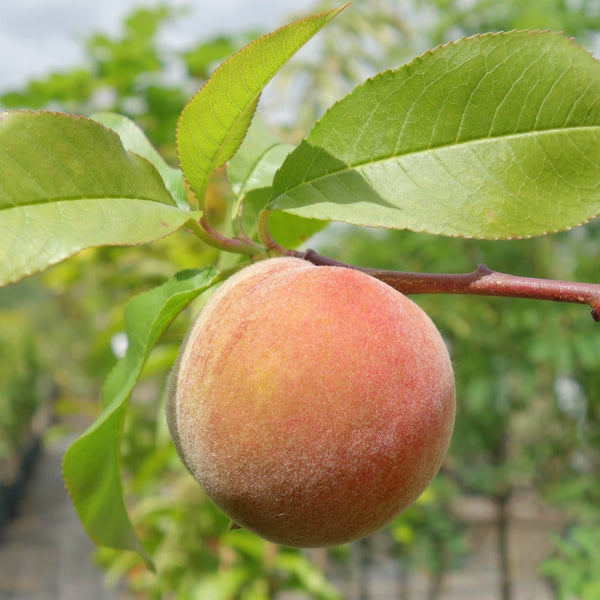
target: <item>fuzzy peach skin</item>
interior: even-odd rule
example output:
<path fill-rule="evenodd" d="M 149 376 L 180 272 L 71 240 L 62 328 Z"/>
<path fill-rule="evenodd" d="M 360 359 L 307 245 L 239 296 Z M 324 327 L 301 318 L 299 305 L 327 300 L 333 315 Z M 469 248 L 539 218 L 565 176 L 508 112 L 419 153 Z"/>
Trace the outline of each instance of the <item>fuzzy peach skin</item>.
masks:
<path fill-rule="evenodd" d="M 345 543 L 365 536 L 388 523 L 419 496 L 441 466 L 454 424 L 455 398 L 453 371 L 445 344 L 431 320 L 416 304 L 387 285 L 363 273 L 342 267 L 318 267 L 297 258 L 270 258 L 246 268 L 227 280 L 206 303 L 186 338 L 169 381 L 167 412 L 169 429 L 182 460 L 213 502 L 237 524 L 277 544 L 299 547 L 316 547 Z"/>

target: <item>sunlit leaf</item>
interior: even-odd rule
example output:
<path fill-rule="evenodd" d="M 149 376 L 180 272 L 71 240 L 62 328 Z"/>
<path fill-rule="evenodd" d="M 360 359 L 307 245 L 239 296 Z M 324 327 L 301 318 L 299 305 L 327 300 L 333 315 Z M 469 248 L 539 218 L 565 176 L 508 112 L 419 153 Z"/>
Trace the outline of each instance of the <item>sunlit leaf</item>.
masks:
<path fill-rule="evenodd" d="M 165 161 L 143 132 L 131 119 L 119 114 L 106 112 L 92 114 L 91 118 L 101 123 L 107 127 L 117 132 L 125 149 L 141 156 L 153 164 L 161 176 L 166 187 L 179 207 L 187 210 L 188 204 L 185 195 L 182 174 L 180 170 L 172 167 Z"/>
<path fill-rule="evenodd" d="M 129 396 L 152 349 L 165 329 L 186 305 L 213 283 L 215 276 L 213 268 L 178 273 L 164 284 L 132 299 L 125 308 L 125 323 L 128 342 L 127 352 L 107 378 L 103 392 L 104 411 L 92 426 L 68 448 L 63 461 L 63 473 L 67 487 L 81 521 L 89 535 L 97 544 L 140 552 L 150 562 L 143 549 L 129 518 L 123 496 L 120 474 L 120 446 L 123 422 Z"/>
<path fill-rule="evenodd" d="M 249 191 L 256 188 L 262 188 L 270 186 L 274 175 L 290 152 L 295 148 L 291 145 L 283 143 L 272 133 L 261 118 L 257 117 L 253 121 L 248 130 L 247 134 L 238 150 L 228 163 L 227 171 L 232 190 L 239 202 L 245 195 Z"/>
<path fill-rule="evenodd" d="M 495 239 L 533 236 L 568 228 L 587 221 L 600 214 L 600 160 L 600 63 L 563 36 L 551 33 L 512 32 L 477 36 L 439 47 L 399 69 L 382 73 L 364 83 L 328 111 L 297 150 L 290 154 L 274 181 L 274 197 L 269 206 L 302 216 L 448 235 Z"/>
<path fill-rule="evenodd" d="M 276 172 L 294 147 L 283 143 L 272 134 L 260 118 L 255 118 L 249 129 L 247 135 L 239 149 L 228 164 L 228 174 L 235 199 L 232 212 L 235 220 L 241 211 L 243 230 L 250 236 L 255 237 L 258 214 L 267 204 L 271 196 L 271 185 Z M 275 241 L 286 248 L 295 248 L 326 226 L 326 222 L 313 219 L 307 219 L 282 212 L 275 212 L 270 219 L 270 232 Z"/>
<path fill-rule="evenodd" d="M 125 150 L 117 134 L 94 120 L 62 114 L 23 111 L 0 113 L 0 284 L 11 282 L 44 268 L 89 247 L 103 245 L 128 245 L 149 243 L 172 233 L 194 217 L 194 213 L 178 209 L 156 170 L 147 160 Z"/>
<path fill-rule="evenodd" d="M 329 21 L 342 9 L 335 9 L 287 25 L 250 43 L 223 63 L 212 75 L 209 80 L 184 108 L 179 119 L 177 131 L 177 144 L 179 159 L 185 178 L 198 198 L 202 199 L 210 176 L 214 170 L 229 159 L 236 151 L 243 139 L 249 126 L 263 88 L 287 61 Z"/>

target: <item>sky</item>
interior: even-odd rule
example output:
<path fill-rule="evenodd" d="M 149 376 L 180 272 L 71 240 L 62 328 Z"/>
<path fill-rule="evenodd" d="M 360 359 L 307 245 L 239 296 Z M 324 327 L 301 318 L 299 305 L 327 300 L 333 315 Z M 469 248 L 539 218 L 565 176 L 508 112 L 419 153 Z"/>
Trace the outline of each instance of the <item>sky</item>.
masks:
<path fill-rule="evenodd" d="M 160 3 L 154 0 L 0 0 L 0 91 L 15 88 L 33 77 L 43 76 L 52 70 L 59 70 L 75 66 L 83 61 L 82 42 L 90 33 L 99 31 L 113 35 L 118 34 L 123 17 L 139 6 L 154 6 Z M 184 47 L 214 34 L 248 30 L 252 28 L 271 29 L 285 23 L 289 15 L 307 15 L 313 12 L 314 0 L 165 0 L 163 4 L 189 7 L 191 12 L 165 30 L 164 40 L 166 44 Z"/>

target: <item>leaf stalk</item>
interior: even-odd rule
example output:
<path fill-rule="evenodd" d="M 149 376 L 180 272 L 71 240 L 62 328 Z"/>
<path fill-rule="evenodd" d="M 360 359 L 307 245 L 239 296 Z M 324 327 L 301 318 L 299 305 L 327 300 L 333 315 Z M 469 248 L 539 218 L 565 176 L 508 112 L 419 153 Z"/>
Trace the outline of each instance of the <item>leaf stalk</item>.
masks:
<path fill-rule="evenodd" d="M 264 246 L 269 254 L 274 255 L 296 255 L 295 251 L 288 251 L 277 243 L 272 237 L 268 228 L 268 223 L 270 211 L 265 208 L 259 212 L 257 224 L 257 234 L 260 241 Z"/>
<path fill-rule="evenodd" d="M 211 227 L 203 215 L 199 222 L 191 219 L 187 224 L 188 228 L 204 242 L 220 250 L 253 256 L 264 253 L 264 248 L 259 244 L 251 240 L 247 236 L 230 238 L 223 235 Z"/>

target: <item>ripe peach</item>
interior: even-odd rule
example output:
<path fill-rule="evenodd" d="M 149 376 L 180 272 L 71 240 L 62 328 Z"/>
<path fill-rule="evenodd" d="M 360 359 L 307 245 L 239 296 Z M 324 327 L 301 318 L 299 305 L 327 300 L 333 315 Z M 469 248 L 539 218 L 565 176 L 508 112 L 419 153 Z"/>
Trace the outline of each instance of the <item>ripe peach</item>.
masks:
<path fill-rule="evenodd" d="M 213 502 L 238 525 L 286 546 L 313 547 L 344 543 L 365 536 L 386 524 L 419 496 L 440 467 L 450 439 L 455 411 L 454 377 L 447 350 L 433 322 L 416 304 L 381 281 L 355 270 L 341 267 L 318 267 L 297 258 L 270 258 L 246 268 L 227 280 L 206 303 L 184 342 L 170 379 L 167 412 L 170 431 L 182 460 Z"/>

